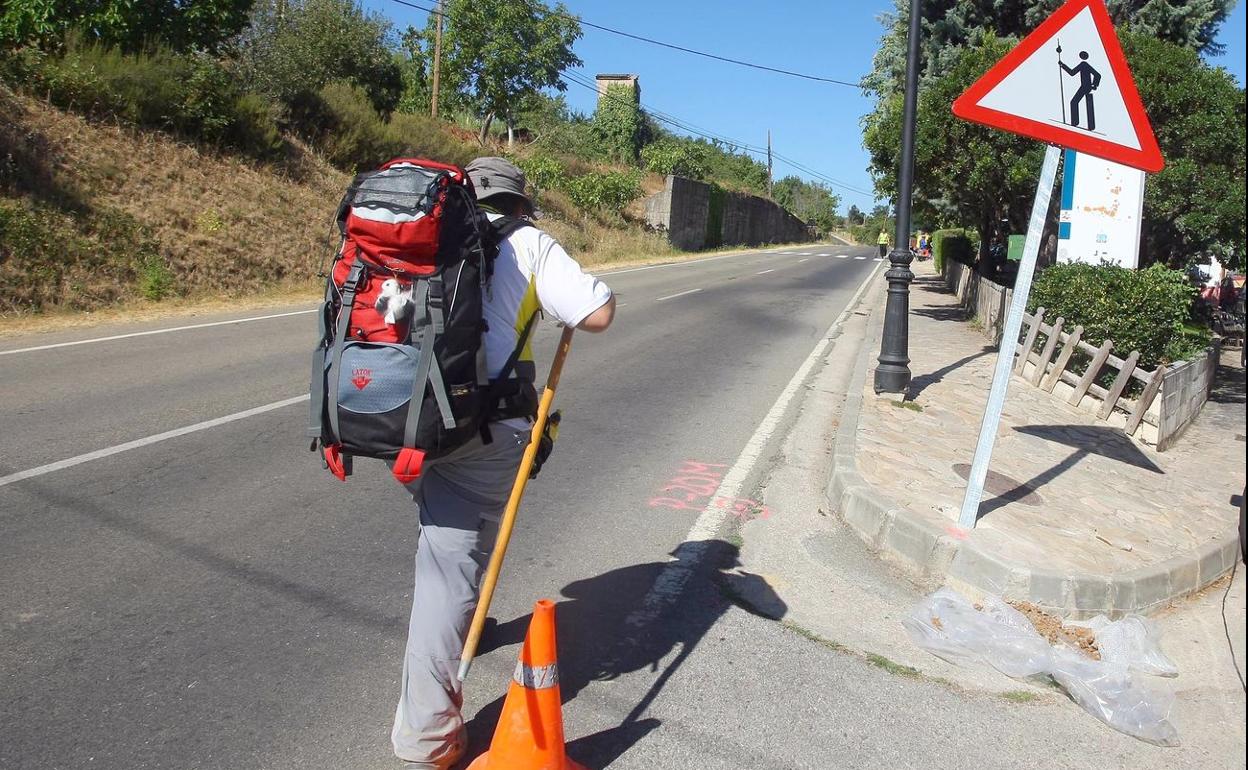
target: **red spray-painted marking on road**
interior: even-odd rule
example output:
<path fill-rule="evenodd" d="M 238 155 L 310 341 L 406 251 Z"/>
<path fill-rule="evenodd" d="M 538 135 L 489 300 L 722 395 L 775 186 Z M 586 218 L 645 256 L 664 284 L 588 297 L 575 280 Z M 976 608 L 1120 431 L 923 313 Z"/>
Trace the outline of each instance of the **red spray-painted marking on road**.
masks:
<path fill-rule="evenodd" d="M 736 498 L 715 497 L 715 493 L 721 483 L 726 465 L 685 460 L 678 470 L 678 474 L 665 486 L 659 490 L 667 495 L 652 498 L 647 502 L 650 507 L 660 507 L 676 510 L 685 510 L 699 513 L 709 508 L 719 508 L 726 509 L 741 521 L 770 517 L 771 511 L 759 501 Z"/>

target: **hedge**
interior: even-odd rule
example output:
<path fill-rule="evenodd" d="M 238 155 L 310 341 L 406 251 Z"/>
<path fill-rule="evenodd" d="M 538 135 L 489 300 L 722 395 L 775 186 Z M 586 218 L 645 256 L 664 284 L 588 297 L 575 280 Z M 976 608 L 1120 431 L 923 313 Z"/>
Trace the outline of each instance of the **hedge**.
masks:
<path fill-rule="evenodd" d="M 966 230 L 962 229 L 942 229 L 934 232 L 931 236 L 932 250 L 935 268 L 939 271 L 943 269 L 943 265 L 946 258 L 968 265 L 974 264 L 974 245 Z"/>
<path fill-rule="evenodd" d="M 1084 340 L 1096 347 L 1109 338 L 1120 355 L 1135 349 L 1140 352 L 1139 367 L 1152 370 L 1159 364 L 1189 358 L 1209 344 L 1209 332 L 1194 332 L 1185 328 L 1195 291 L 1182 272 L 1155 265 L 1141 271 L 1113 265 L 1097 266 L 1072 262 L 1048 267 L 1037 276 L 1028 301 L 1029 312 L 1043 305 L 1047 318 L 1064 317 L 1067 329 L 1080 324 L 1084 329 Z"/>

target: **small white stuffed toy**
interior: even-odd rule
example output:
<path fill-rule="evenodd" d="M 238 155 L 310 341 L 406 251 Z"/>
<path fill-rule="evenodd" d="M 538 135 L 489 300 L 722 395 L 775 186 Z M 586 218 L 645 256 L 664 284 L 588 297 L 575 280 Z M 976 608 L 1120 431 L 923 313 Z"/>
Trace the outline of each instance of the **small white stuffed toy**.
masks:
<path fill-rule="evenodd" d="M 409 316 L 413 312 L 412 286 L 403 287 L 397 279 L 387 279 L 382 283 L 381 290 L 375 303 L 375 309 L 384 314 L 385 323 L 393 325 Z"/>

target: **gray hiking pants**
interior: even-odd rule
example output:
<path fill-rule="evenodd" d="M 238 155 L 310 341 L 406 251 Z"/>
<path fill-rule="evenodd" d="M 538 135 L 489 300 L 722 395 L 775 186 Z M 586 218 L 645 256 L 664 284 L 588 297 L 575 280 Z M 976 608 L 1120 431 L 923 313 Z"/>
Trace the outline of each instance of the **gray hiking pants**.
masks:
<path fill-rule="evenodd" d="M 415 586 L 398 704 L 391 737 L 395 754 L 404 760 L 436 764 L 459 751 L 463 739 L 462 690 L 457 675 L 463 644 L 477 603 L 479 583 L 495 541 L 498 525 L 531 434 L 497 423 L 492 426 L 493 443 L 484 444 L 479 437 L 447 456 L 427 463 L 420 478 L 407 486 L 417 504 L 420 530 L 415 561 Z"/>

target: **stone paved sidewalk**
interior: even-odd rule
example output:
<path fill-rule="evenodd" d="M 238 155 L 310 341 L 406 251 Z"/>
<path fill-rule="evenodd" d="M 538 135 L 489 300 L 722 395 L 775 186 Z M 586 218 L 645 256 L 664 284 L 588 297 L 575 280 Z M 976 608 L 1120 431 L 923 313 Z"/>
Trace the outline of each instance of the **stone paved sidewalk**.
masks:
<path fill-rule="evenodd" d="M 1174 448 L 1160 454 L 1014 376 L 1011 381 L 978 525 L 972 532 L 962 531 L 956 523 L 997 354 L 967 321 L 928 263 L 916 263 L 911 299 L 910 349 L 913 384 L 907 402 L 872 393 L 874 356 L 865 356 L 856 433 L 838 436 L 836 470 L 829 492 L 846 520 L 871 545 L 933 583 L 949 578 L 975 589 L 1025 598 L 1067 614 L 1147 612 L 1213 581 L 1234 564 L 1239 500 L 1245 481 L 1243 371 L 1236 368 Z M 876 351 L 882 313 L 876 312 L 867 348 Z M 859 392 L 851 388 L 848 418 Z"/>

